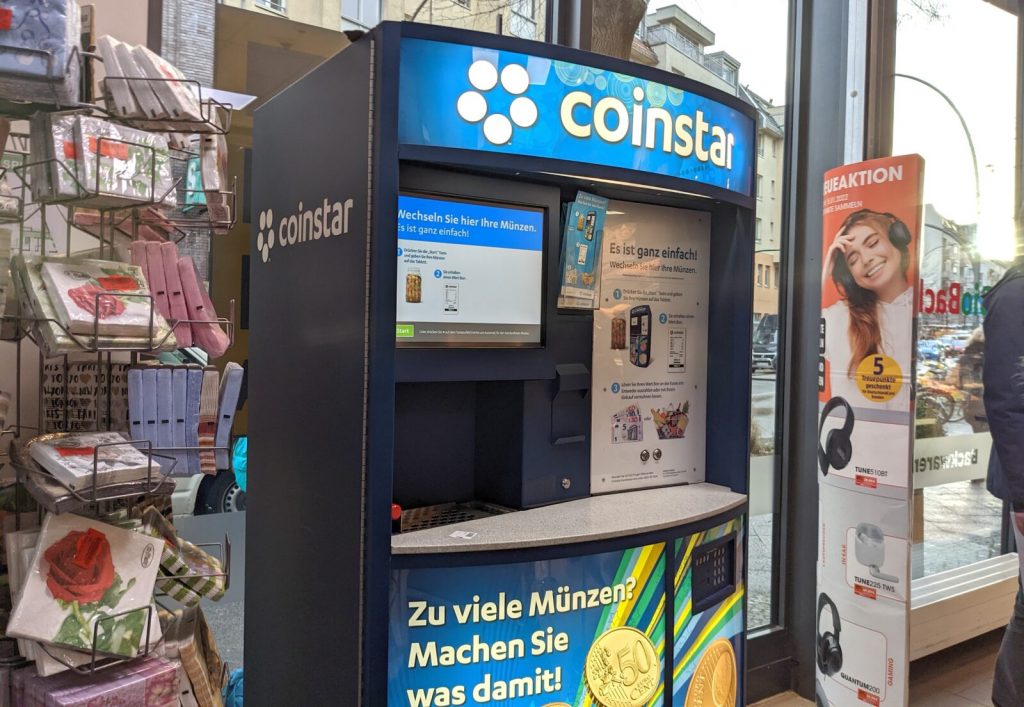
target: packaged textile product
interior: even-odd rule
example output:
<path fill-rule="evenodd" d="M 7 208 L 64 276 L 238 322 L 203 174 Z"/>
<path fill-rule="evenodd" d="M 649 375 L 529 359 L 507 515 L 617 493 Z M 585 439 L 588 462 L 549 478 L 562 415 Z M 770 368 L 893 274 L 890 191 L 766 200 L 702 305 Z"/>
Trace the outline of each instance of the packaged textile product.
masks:
<path fill-rule="evenodd" d="M 78 148 L 79 181 L 90 196 L 89 204 L 95 206 L 117 206 L 162 201 L 171 207 L 176 204 L 167 140 L 165 136 L 114 124 L 100 119 L 79 115 L 77 119 L 75 140 Z"/>
<path fill-rule="evenodd" d="M 116 40 L 112 40 L 113 46 L 122 75 L 130 80 L 122 82 L 128 84 L 145 118 L 156 120 L 169 118 L 168 114 L 160 102 L 149 81 L 145 80 L 148 76 L 138 65 L 130 45 Z"/>
<path fill-rule="evenodd" d="M 202 286 L 192 258 L 186 255 L 178 261 L 180 278 L 192 324 L 193 337 L 196 343 L 213 358 L 218 358 L 225 354 L 231 343 L 228 334 L 222 330 L 213 304 L 206 289 Z"/>
<path fill-rule="evenodd" d="M 211 223 L 225 225 L 230 224 L 232 217 L 228 194 L 228 157 L 226 136 L 218 134 L 201 136 L 201 166 L 203 187 L 205 191 L 205 199 Z M 215 229 L 215 233 L 224 233 L 227 229 L 223 227 Z"/>
<path fill-rule="evenodd" d="M 25 476 L 25 486 L 44 509 L 53 514 L 59 514 L 79 510 L 83 504 L 80 499 L 50 476 L 42 473 L 32 473 Z M 114 496 L 170 494 L 174 488 L 174 480 L 167 477 L 158 478 L 150 482 L 145 480 L 120 484 L 115 484 L 102 488 L 103 492 Z M 16 445 L 11 445 L 11 456 L 14 463 L 22 465 L 26 464 L 23 456 Z M 81 494 L 86 499 L 91 498 L 88 490 Z"/>
<path fill-rule="evenodd" d="M 6 221 L 17 222 L 21 220 L 21 200 L 14 193 L 8 181 L 0 181 L 0 221 Z M 3 242 L 10 243 L 9 232 L 4 238 Z"/>
<path fill-rule="evenodd" d="M 199 156 L 194 156 L 189 159 L 186 172 L 186 191 L 184 211 L 188 213 L 195 210 L 199 207 L 204 207 L 206 203 L 205 194 L 203 190 L 202 175 Z"/>
<path fill-rule="evenodd" d="M 175 612 L 167 627 L 163 655 L 169 659 L 180 661 L 186 676 L 191 686 L 192 697 L 199 707 L 223 707 L 224 667 L 215 641 L 204 614 L 199 606 L 183 608 Z"/>
<path fill-rule="evenodd" d="M 32 667 L 16 671 L 13 676 L 14 694 L 13 704 L 25 707 L 140 707 L 176 707 L 178 703 L 179 682 L 177 665 L 158 657 L 152 656 L 143 660 L 122 664 L 91 675 L 81 675 L 70 673 L 48 678 L 40 677 Z"/>
<path fill-rule="evenodd" d="M 40 203 L 75 201 L 84 206 L 111 207 L 157 202 L 173 208 L 177 200 L 172 177 L 168 144 L 165 136 L 115 124 L 108 121 L 73 112 L 34 115 L 30 122 L 31 152 L 30 184 L 34 200 Z"/>
<path fill-rule="evenodd" d="M 107 655 L 135 657 L 147 638 L 147 627 L 162 543 L 144 535 L 72 514 L 47 517 L 43 524 L 36 553 L 8 626 L 8 635 L 89 651 L 94 643 L 98 652 Z"/>
<path fill-rule="evenodd" d="M 117 53 L 116 46 L 121 42 L 105 34 L 97 41 L 97 47 L 103 62 L 103 68 L 106 75 L 105 82 L 107 96 L 105 96 L 107 109 L 111 114 L 120 118 L 134 118 L 142 116 L 142 112 L 130 87 L 130 82 L 122 78 L 126 75 L 121 68 Z"/>
<path fill-rule="evenodd" d="M 38 518 L 33 514 L 23 514 L 22 525 L 28 530 L 14 531 L 14 517 L 9 516 L 4 523 L 4 539 L 9 575 L 9 584 L 15 606 L 18 601 L 26 579 L 27 572 L 34 562 L 40 534 Z M 44 645 L 34 641 L 18 639 L 17 643 L 20 654 L 36 663 L 36 672 L 41 676 L 50 676 L 66 671 L 69 666 L 80 666 L 88 664 L 92 659 L 91 653 L 76 651 L 66 647 L 49 644 Z M 151 646 L 155 647 L 163 633 L 158 617 L 154 611 L 150 628 L 150 636 Z"/>
<path fill-rule="evenodd" d="M 42 263 L 42 273 L 47 291 L 62 324 L 72 333 L 118 336 L 147 336 L 161 325 L 166 326 L 160 313 L 155 309 L 148 285 L 140 267 L 122 262 L 73 258 L 63 259 L 46 259 Z"/>
<path fill-rule="evenodd" d="M 156 508 L 150 507 L 143 512 L 143 530 L 146 534 L 164 539 L 164 547 L 160 562 L 160 571 L 156 586 L 184 606 L 196 606 L 203 597 L 218 602 L 226 593 L 226 579 L 223 567 L 220 560 L 179 536 L 167 520 Z"/>
<path fill-rule="evenodd" d="M 225 135 L 214 134 L 201 136 L 201 162 L 203 190 L 208 191 L 225 191 L 228 187 L 228 181 L 227 177 L 228 163 L 227 141 Z"/>
<path fill-rule="evenodd" d="M 21 303 L 23 316 L 30 316 L 34 318 L 33 326 L 39 335 L 37 340 L 46 355 L 51 357 L 95 348 L 121 350 L 148 350 L 171 351 L 177 348 L 175 337 L 163 317 L 154 315 L 152 336 L 147 332 L 141 336 L 110 336 L 102 334 L 95 341 L 90 330 L 87 334 L 73 335 L 61 324 L 42 275 L 42 267 L 46 259 L 16 253 L 11 260 L 12 275 L 15 283 L 15 291 Z M 68 262 L 79 262 L 76 258 Z"/>
<path fill-rule="evenodd" d="M 127 381 L 129 365 L 124 363 L 99 364 L 91 354 L 88 360 L 68 360 L 64 358 L 44 362 L 42 374 L 44 432 L 89 432 L 99 430 L 128 431 Z"/>
<path fill-rule="evenodd" d="M 132 54 L 137 66 L 148 76 L 157 80 L 148 82 L 171 118 L 189 121 L 201 121 L 202 116 L 197 96 L 193 93 L 186 78 L 179 69 L 143 45 L 132 47 Z"/>
<path fill-rule="evenodd" d="M 86 194 L 79 182 L 80 167 L 78 159 L 75 130 L 78 115 L 71 113 L 49 115 L 47 122 L 51 136 L 46 159 L 53 160 L 45 167 L 49 168 L 49 183 L 46 187 L 46 192 L 56 201 L 72 198 L 80 198 Z"/>
<path fill-rule="evenodd" d="M 139 481 L 159 475 L 161 467 L 158 461 L 140 451 L 118 432 L 91 432 L 87 433 L 54 433 L 37 437 L 28 443 L 27 448 L 32 459 L 69 489 L 81 492 L 92 487 L 94 478 L 97 485 L 103 485 Z"/>
<path fill-rule="evenodd" d="M 77 0 L 0 0 L 0 8 L 4 13 L 8 31 L 0 34 L 0 98 L 11 101 L 44 103 L 54 105 L 69 105 L 79 102 L 79 80 L 80 70 L 78 48 L 81 29 L 80 9 Z"/>

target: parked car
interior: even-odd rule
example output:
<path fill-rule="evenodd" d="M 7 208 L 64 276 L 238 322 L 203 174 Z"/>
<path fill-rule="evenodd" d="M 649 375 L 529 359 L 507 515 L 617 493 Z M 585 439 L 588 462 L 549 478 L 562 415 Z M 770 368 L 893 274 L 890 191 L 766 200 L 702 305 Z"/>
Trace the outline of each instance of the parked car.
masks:
<path fill-rule="evenodd" d="M 772 343 L 766 344 L 754 344 L 752 351 L 752 370 L 768 368 L 774 371 L 777 370 L 777 343 L 774 336 Z"/>
<path fill-rule="evenodd" d="M 241 437 L 234 442 L 232 453 L 232 469 L 219 471 L 216 475 L 197 474 L 192 476 L 175 478 L 176 488 L 172 496 L 173 514 L 179 516 L 242 511 L 246 511 L 247 451 L 247 438 Z"/>
<path fill-rule="evenodd" d="M 959 333 L 955 334 L 952 334 L 941 337 L 940 340 L 946 347 L 949 352 L 959 354 L 963 352 L 970 337 L 970 333 Z"/>
<path fill-rule="evenodd" d="M 938 361 L 944 353 L 945 345 L 939 341 L 935 340 L 920 340 L 917 342 L 918 356 L 919 360 Z"/>
<path fill-rule="evenodd" d="M 778 315 L 765 315 L 755 328 L 752 345 L 752 371 L 766 368 L 776 371 L 778 360 Z"/>

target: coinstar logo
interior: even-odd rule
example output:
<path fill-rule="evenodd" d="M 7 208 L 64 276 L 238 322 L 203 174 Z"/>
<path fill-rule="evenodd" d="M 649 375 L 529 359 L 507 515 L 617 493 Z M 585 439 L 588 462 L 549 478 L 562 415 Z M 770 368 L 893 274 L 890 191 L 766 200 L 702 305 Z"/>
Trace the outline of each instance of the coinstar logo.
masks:
<path fill-rule="evenodd" d="M 499 74 L 497 67 L 489 61 L 480 58 L 468 68 L 467 77 L 473 89 L 461 94 L 456 105 L 458 115 L 468 123 L 477 123 L 483 120 L 483 132 L 486 139 L 494 145 L 505 145 L 512 139 L 513 125 L 525 129 L 535 124 L 538 117 L 537 105 L 529 98 L 523 95 L 529 86 L 530 78 L 527 68 L 519 64 L 510 64 L 504 67 Z M 498 86 L 499 80 L 503 90 L 510 95 L 516 96 L 509 106 L 509 115 L 490 112 L 485 94 Z"/>
<path fill-rule="evenodd" d="M 299 202 L 295 213 L 281 218 L 275 225 L 275 215 L 273 209 L 261 211 L 258 220 L 259 229 L 256 241 L 256 247 L 260 254 L 262 262 L 267 263 L 274 247 L 281 248 L 324 239 L 349 233 L 350 211 L 354 204 L 353 199 L 333 202 L 326 198 L 314 209 L 306 209 L 303 202 Z"/>

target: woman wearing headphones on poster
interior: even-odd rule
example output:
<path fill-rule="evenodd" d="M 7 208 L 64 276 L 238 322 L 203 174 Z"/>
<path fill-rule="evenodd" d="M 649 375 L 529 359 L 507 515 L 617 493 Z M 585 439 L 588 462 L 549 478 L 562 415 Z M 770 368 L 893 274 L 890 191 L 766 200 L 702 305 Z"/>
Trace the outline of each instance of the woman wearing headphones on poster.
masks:
<path fill-rule="evenodd" d="M 914 314 L 914 290 L 909 273 L 912 235 L 904 222 L 891 214 L 862 209 L 850 214 L 839 229 L 824 259 L 822 281 L 824 299 L 829 296 L 828 280 L 832 281 L 839 300 L 823 310 L 825 348 L 824 355 L 828 363 L 830 395 L 843 397 L 856 407 L 866 405 L 892 410 L 908 410 L 911 383 L 909 363 L 912 359 L 912 327 L 908 326 Z M 901 384 L 898 393 L 888 402 L 878 402 L 865 396 L 857 380 L 857 373 L 865 359 L 871 357 L 866 373 L 881 375 L 879 354 L 898 361 Z M 891 362 L 884 375 L 892 375 Z"/>

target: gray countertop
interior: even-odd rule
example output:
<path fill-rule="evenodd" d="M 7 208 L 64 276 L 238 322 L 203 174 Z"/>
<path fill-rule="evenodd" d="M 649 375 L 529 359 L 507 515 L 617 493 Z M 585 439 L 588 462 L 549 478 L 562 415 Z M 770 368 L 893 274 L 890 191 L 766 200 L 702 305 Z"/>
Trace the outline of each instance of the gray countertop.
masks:
<path fill-rule="evenodd" d="M 746 502 L 746 496 L 717 485 L 703 483 L 692 485 L 651 489 L 596 496 L 534 509 L 526 510 L 392 536 L 392 554 L 420 554 L 488 551 L 561 545 L 629 536 L 685 525 L 737 508 Z"/>

